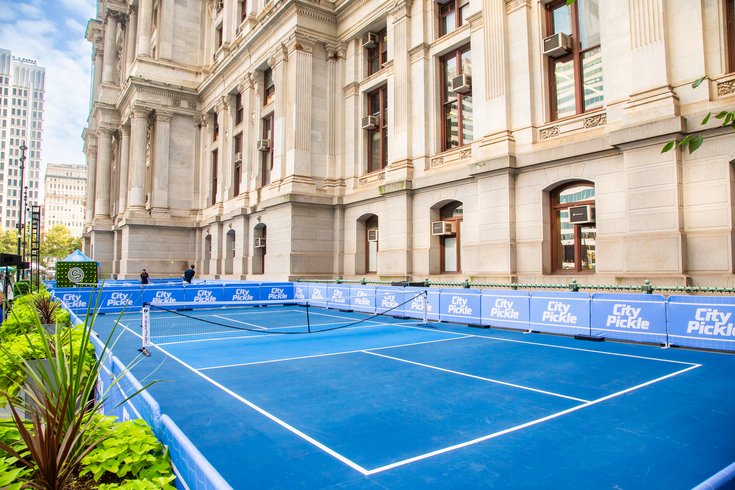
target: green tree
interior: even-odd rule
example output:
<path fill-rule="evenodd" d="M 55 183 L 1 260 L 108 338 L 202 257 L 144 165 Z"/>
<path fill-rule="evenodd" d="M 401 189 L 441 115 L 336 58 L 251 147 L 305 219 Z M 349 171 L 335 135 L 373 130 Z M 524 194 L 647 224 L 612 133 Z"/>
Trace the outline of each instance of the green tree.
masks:
<path fill-rule="evenodd" d="M 53 257 L 59 259 L 63 258 L 71 253 L 76 249 L 81 247 L 81 238 L 76 238 L 72 236 L 68 228 L 62 224 L 58 224 L 46 231 L 44 239 L 41 244 L 41 255 L 45 261 Z"/>
<path fill-rule="evenodd" d="M 0 229 L 0 252 L 10 254 L 16 254 L 18 249 L 17 240 L 17 231 L 14 229 L 8 230 L 4 230 Z"/>

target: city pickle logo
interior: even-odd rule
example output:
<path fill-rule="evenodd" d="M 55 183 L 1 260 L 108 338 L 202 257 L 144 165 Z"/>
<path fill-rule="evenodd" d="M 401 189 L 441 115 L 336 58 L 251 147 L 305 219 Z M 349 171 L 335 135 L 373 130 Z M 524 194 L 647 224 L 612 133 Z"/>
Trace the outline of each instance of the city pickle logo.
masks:
<path fill-rule="evenodd" d="M 252 301 L 254 298 L 248 289 L 237 289 L 233 295 L 232 296 L 232 300 L 235 301 Z"/>
<path fill-rule="evenodd" d="M 612 314 L 607 316 L 606 322 L 606 326 L 623 329 L 629 329 L 648 330 L 650 326 L 650 322 L 643 319 L 640 315 L 642 308 L 636 308 L 628 304 L 614 304 Z"/>
<path fill-rule="evenodd" d="M 203 303 L 213 303 L 217 301 L 217 300 L 212 291 L 208 290 L 199 290 L 193 300 L 194 302 Z"/>
<path fill-rule="evenodd" d="M 730 337 L 735 336 L 735 329 L 733 329 L 733 323 L 729 321 L 732 316 L 731 312 L 727 313 L 714 308 L 698 308 L 695 313 L 694 320 L 689 321 L 687 327 L 687 333 L 696 333 L 700 335 L 713 336 Z"/>
<path fill-rule="evenodd" d="M 577 322 L 577 316 L 570 313 L 571 305 L 556 301 L 549 301 L 547 304 L 547 308 L 542 315 L 542 321 L 553 323 L 576 324 Z"/>
<path fill-rule="evenodd" d="M 268 295 L 267 299 L 272 300 L 280 300 L 287 299 L 287 295 L 284 289 L 282 288 L 272 288 L 269 294 Z"/>
<path fill-rule="evenodd" d="M 311 299 L 314 300 L 324 300 L 325 298 L 322 293 L 322 290 L 318 289 L 313 289 L 311 295 Z"/>
<path fill-rule="evenodd" d="M 472 315 L 473 309 L 469 305 L 469 298 L 466 298 L 458 296 L 453 296 L 449 305 L 448 306 L 448 314 L 467 315 Z"/>
<path fill-rule="evenodd" d="M 432 312 L 432 308 L 431 304 L 427 302 L 425 296 L 421 295 L 413 298 L 410 304 L 410 309 L 414 311 L 424 311 L 424 307 L 428 312 Z"/>
<path fill-rule="evenodd" d="M 64 303 L 70 308 L 86 308 L 87 305 L 85 301 L 82 300 L 82 296 L 78 294 L 70 293 L 64 293 L 61 298 Z"/>
<path fill-rule="evenodd" d="M 333 290 L 332 295 L 331 301 L 334 303 L 343 304 L 345 304 L 347 300 L 344 296 L 343 291 L 339 290 Z"/>
<path fill-rule="evenodd" d="M 295 287 L 294 290 L 294 295 L 296 299 L 304 299 L 306 298 L 306 294 L 303 288 L 301 287 Z"/>
<path fill-rule="evenodd" d="M 167 291 L 157 291 L 155 296 L 151 302 L 155 304 L 175 303 L 176 299 L 174 298 L 172 293 Z"/>
<path fill-rule="evenodd" d="M 518 320 L 521 313 L 513 308 L 514 304 L 513 301 L 500 298 L 497 298 L 491 309 L 490 316 L 497 319 L 513 319 Z"/>
<path fill-rule="evenodd" d="M 398 302 L 396 300 L 396 296 L 394 295 L 386 295 L 382 297 L 381 302 L 381 307 L 384 308 L 394 308 L 398 306 Z"/>
<path fill-rule="evenodd" d="M 371 306 L 371 304 L 368 293 L 363 291 L 357 291 L 357 295 L 354 299 L 354 304 L 360 306 Z"/>
<path fill-rule="evenodd" d="M 116 292 L 111 294 L 107 301 L 105 305 L 108 307 L 120 307 L 129 306 L 133 304 L 133 302 L 129 294 L 120 292 Z"/>

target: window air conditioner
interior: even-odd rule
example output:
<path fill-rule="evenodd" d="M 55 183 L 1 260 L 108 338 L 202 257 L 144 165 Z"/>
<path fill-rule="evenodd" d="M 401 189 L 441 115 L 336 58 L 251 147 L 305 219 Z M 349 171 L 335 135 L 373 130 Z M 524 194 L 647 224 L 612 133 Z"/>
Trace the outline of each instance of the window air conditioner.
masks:
<path fill-rule="evenodd" d="M 553 58 L 557 58 L 565 55 L 571 52 L 573 48 L 571 36 L 560 32 L 547 37 L 543 41 L 543 54 L 548 57 Z"/>
<path fill-rule="evenodd" d="M 363 35 L 362 40 L 362 44 L 363 48 L 367 49 L 371 49 L 375 48 L 378 44 L 378 35 L 372 32 L 368 32 Z"/>
<path fill-rule="evenodd" d="M 379 121 L 378 122 L 378 117 L 370 115 L 371 116 L 364 116 L 362 119 L 362 129 L 367 130 L 371 130 L 375 129 L 378 125 Z"/>
<path fill-rule="evenodd" d="M 241 152 L 237 152 L 236 151 L 234 160 L 237 162 L 241 162 L 242 160 L 242 154 Z"/>
<path fill-rule="evenodd" d="M 270 139 L 262 139 L 257 141 L 257 150 L 263 152 L 271 151 L 270 150 Z"/>
<path fill-rule="evenodd" d="M 254 247 L 257 248 L 265 248 L 266 244 L 266 238 L 255 238 L 254 241 Z"/>
<path fill-rule="evenodd" d="M 378 230 L 376 229 L 369 229 L 367 232 L 367 238 L 369 242 L 377 242 L 378 240 Z"/>
<path fill-rule="evenodd" d="M 595 207 L 591 205 L 584 205 L 582 206 L 575 206 L 569 208 L 569 222 L 575 224 L 595 223 Z"/>
<path fill-rule="evenodd" d="M 431 224 L 432 235 L 437 236 L 451 235 L 454 234 L 453 226 L 453 222 L 437 221 Z"/>
<path fill-rule="evenodd" d="M 463 94 L 468 94 L 471 90 L 471 76 L 464 74 L 453 78 L 452 81 L 452 91 L 456 93 Z"/>

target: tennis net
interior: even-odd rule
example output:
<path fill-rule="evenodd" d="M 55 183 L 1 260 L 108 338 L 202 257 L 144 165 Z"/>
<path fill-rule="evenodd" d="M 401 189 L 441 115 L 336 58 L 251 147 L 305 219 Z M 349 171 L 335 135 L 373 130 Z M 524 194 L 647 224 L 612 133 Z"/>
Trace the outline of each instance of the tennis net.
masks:
<path fill-rule="evenodd" d="M 339 303 L 322 300 L 288 300 L 257 302 L 239 301 L 235 302 L 191 303 L 187 302 L 165 303 L 145 303 L 142 310 L 143 351 L 153 344 L 184 342 L 205 339 L 217 339 L 255 335 L 293 335 L 325 332 L 352 327 L 385 324 L 388 318 L 404 317 L 403 307 L 410 303 L 423 305 L 423 311 L 417 323 L 427 323 L 426 291 L 404 294 L 403 301 L 397 301 L 387 307 L 356 308 L 349 297 L 341 298 Z"/>

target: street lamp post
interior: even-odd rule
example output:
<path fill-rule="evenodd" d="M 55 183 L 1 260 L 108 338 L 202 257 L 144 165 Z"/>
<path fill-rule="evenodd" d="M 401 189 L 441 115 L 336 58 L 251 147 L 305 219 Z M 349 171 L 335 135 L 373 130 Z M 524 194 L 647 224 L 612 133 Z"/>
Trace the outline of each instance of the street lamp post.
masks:
<path fill-rule="evenodd" d="M 24 172 L 26 157 L 26 150 L 28 149 L 24 142 L 22 142 L 20 148 L 21 152 L 20 163 L 20 184 L 19 189 L 21 190 L 20 195 L 20 201 L 18 209 L 19 212 L 17 232 L 18 230 L 17 245 L 17 253 L 21 256 L 21 260 L 24 261 L 24 258 L 21 247 L 21 233 L 23 229 L 23 215 L 24 205 L 23 198 L 24 176 Z M 16 271 L 16 279 L 20 280 L 20 266 Z"/>

